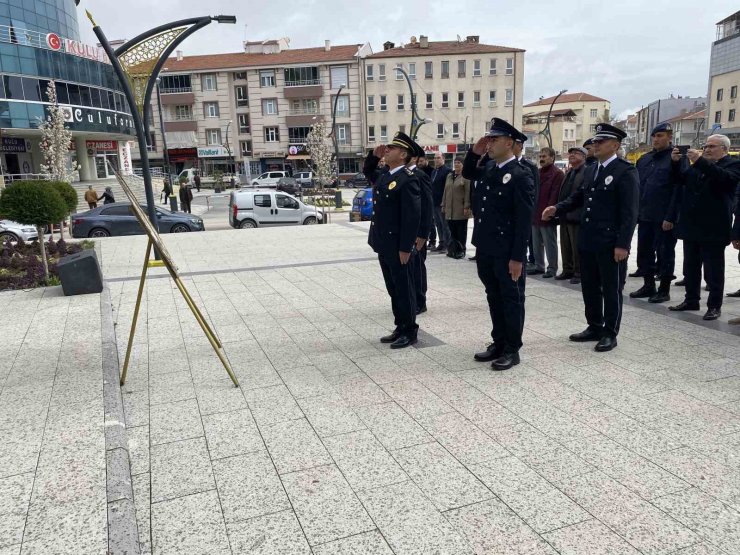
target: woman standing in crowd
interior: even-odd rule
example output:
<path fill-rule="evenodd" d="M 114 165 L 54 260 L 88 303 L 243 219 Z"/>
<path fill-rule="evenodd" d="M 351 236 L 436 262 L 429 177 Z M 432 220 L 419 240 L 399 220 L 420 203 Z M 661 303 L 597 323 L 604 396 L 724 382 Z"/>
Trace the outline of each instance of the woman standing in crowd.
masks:
<path fill-rule="evenodd" d="M 455 258 L 464 258 L 466 249 L 467 235 L 467 221 L 471 214 L 470 181 L 462 176 L 463 159 L 458 157 L 454 160 L 453 171 L 448 174 L 442 200 L 441 207 L 451 233 L 451 241 L 448 250 L 447 256 Z"/>

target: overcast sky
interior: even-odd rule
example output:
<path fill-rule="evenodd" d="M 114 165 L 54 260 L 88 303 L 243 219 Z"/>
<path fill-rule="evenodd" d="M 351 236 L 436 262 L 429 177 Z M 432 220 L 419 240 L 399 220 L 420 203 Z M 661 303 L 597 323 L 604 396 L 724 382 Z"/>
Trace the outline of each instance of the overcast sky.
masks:
<path fill-rule="evenodd" d="M 574 0 L 563 2 L 541 0 L 515 1 L 469 0 L 386 2 L 348 2 L 344 0 L 269 0 L 157 0 L 123 0 L 81 0 L 79 19 L 83 41 L 97 43 L 83 9 L 88 8 L 109 38 L 131 38 L 146 29 L 179 18 L 222 14 L 237 15 L 237 25 L 210 25 L 185 41 L 181 49 L 188 55 L 241 51 L 242 40 L 259 40 L 288 37 L 292 48 L 321 46 L 327 38 L 337 45 L 370 42 L 374 52 L 381 50 L 383 41 L 408 42 L 411 36 L 428 35 L 430 40 L 455 40 L 456 36 L 480 35 L 480 42 L 525 49 L 524 103 L 555 94 L 563 88 L 573 92 L 586 92 L 611 100 L 612 114 L 624 115 L 652 101 L 672 94 L 692 97 L 706 95 L 710 47 L 716 32 L 715 23 L 738 10 L 738 0 L 693 1 L 681 0 L 626 0 L 610 3 Z"/>

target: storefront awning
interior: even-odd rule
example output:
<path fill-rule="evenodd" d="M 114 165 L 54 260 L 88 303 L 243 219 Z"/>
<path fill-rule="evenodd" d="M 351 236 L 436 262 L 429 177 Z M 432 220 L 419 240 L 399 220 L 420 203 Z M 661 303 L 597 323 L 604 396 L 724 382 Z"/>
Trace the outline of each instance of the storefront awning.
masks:
<path fill-rule="evenodd" d="M 168 149 L 185 148 L 193 148 L 197 147 L 197 139 L 196 132 L 192 131 L 173 131 L 165 133 Z"/>
<path fill-rule="evenodd" d="M 291 160 L 307 160 L 312 158 L 308 155 L 288 155 L 286 159 Z"/>

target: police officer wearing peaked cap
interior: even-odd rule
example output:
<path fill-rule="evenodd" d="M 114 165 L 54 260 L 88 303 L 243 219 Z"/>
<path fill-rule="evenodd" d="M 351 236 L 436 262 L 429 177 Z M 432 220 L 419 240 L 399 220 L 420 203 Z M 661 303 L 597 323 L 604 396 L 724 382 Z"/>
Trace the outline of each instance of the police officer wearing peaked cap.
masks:
<path fill-rule="evenodd" d="M 418 233 L 421 213 L 419 184 L 417 177 L 406 166 L 415 152 L 415 142 L 399 131 L 385 148 L 384 155 L 388 170 L 379 175 L 374 186 L 374 210 L 367 242 L 377 254 L 387 290 L 391 299 L 395 328 L 391 334 L 381 338 L 381 343 L 389 343 L 392 349 L 404 348 L 417 342 L 418 326 L 416 322 L 416 296 L 409 262 L 413 252 Z"/>
<path fill-rule="evenodd" d="M 419 314 L 427 311 L 426 294 L 428 285 L 426 264 L 427 252 L 427 246 L 431 230 L 433 215 L 433 198 L 431 180 L 427 173 L 417 167 L 418 160 L 425 157 L 424 149 L 415 142 L 412 162 L 407 166 L 419 180 L 420 194 L 420 220 L 417 234 L 414 254 L 411 260 L 411 269 L 416 296 L 416 313 Z"/>
<path fill-rule="evenodd" d="M 592 165 L 597 162 L 597 160 L 593 153 L 594 151 L 594 143 L 593 138 L 588 138 L 583 144 L 583 148 L 587 150 L 585 164 L 587 167 Z"/>
<path fill-rule="evenodd" d="M 582 289 L 588 326 L 585 331 L 571 335 L 569 340 L 578 342 L 597 341 L 595 350 L 600 352 L 609 351 L 616 347 L 621 320 L 623 300 L 622 293 L 626 278 L 627 259 L 638 215 L 639 191 L 639 179 L 636 169 L 627 161 L 616 155 L 626 135 L 624 131 L 608 124 L 603 123 L 597 125 L 593 139 L 595 156 L 599 162 L 586 168 L 582 186 L 566 199 L 545 209 L 542 216 L 545 221 L 556 215 L 564 215 L 572 210 L 583 207 L 578 236 Z"/>
<path fill-rule="evenodd" d="M 491 361 L 493 370 L 506 370 L 520 362 L 519 351 L 521 347 L 525 313 L 524 306 L 525 272 L 523 271 L 534 203 L 534 185 L 531 172 L 519 163 L 513 151 L 515 140 L 521 137 L 520 132 L 504 120 L 494 118 L 489 132 L 477 142 L 465 157 L 462 173 L 466 179 L 478 181 L 476 195 L 475 224 L 472 242 L 476 246 L 477 268 L 479 277 L 484 284 L 493 326 L 491 334 L 493 341 L 484 351 L 476 354 L 474 358 L 479 361 Z M 485 153 L 492 161 L 486 164 L 477 163 Z"/>

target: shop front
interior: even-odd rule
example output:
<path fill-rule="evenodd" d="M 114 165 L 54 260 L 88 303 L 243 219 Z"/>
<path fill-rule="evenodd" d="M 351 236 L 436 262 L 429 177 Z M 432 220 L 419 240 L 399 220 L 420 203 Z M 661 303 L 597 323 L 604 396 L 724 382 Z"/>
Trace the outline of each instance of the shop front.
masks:
<path fill-rule="evenodd" d="M 33 147 L 31 140 L 18 137 L 2 137 L 0 144 L 0 151 L 2 154 L 2 173 L 5 175 L 22 175 L 33 174 L 36 166 L 34 162 Z"/>
<path fill-rule="evenodd" d="M 195 168 L 199 167 L 198 149 L 194 147 L 189 148 L 170 148 L 167 150 L 172 173 L 177 174 L 186 169 Z"/>
<path fill-rule="evenodd" d="M 312 169 L 311 158 L 306 144 L 290 144 L 288 150 L 288 154 L 285 160 L 286 168 L 295 173 L 303 171 L 308 171 Z"/>
<path fill-rule="evenodd" d="M 235 162 L 233 157 L 225 147 L 219 146 L 210 146 L 208 147 L 197 147 L 197 154 L 202 175 L 207 176 L 211 176 L 215 171 L 220 171 L 226 174 L 231 174 L 235 173 Z"/>

